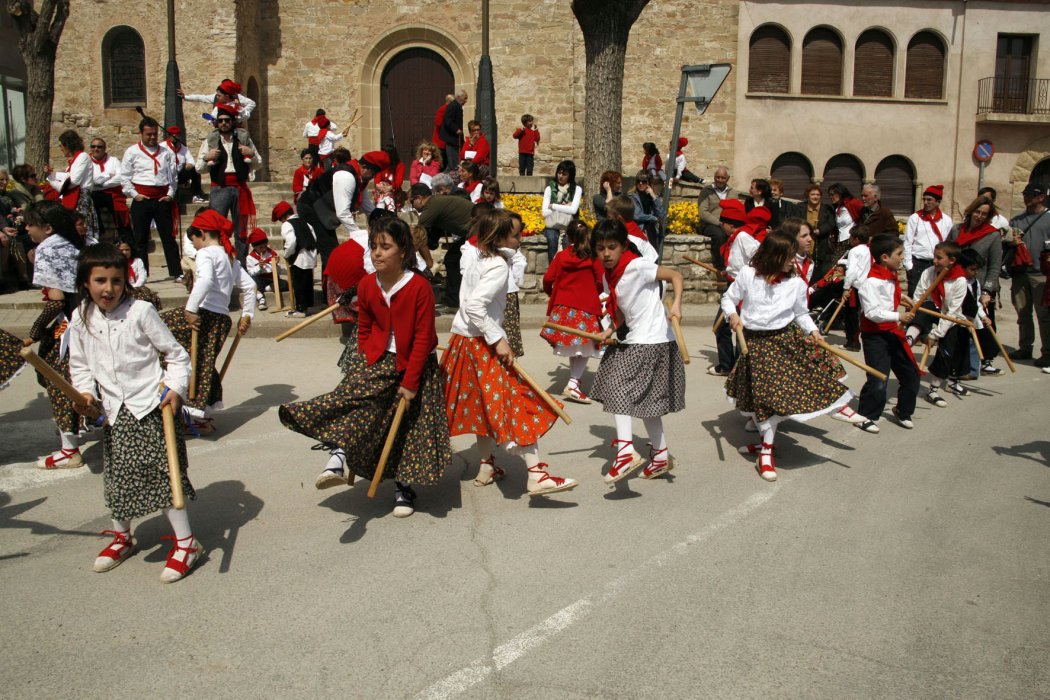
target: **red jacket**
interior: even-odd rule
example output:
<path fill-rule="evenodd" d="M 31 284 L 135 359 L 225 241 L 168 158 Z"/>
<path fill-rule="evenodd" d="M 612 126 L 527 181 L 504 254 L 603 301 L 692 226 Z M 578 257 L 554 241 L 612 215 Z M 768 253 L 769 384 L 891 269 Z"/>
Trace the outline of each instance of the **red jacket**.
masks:
<path fill-rule="evenodd" d="M 527 129 L 523 127 L 519 127 L 513 134 L 513 138 L 518 140 L 518 152 L 525 154 L 534 154 L 536 145 L 540 142 L 540 134 L 538 129 Z"/>
<path fill-rule="evenodd" d="M 547 312 L 550 313 L 554 306 L 564 306 L 586 312 L 596 316 L 601 315 L 601 306 L 599 296 L 603 288 L 600 266 L 595 259 L 580 259 L 572 246 L 558 252 L 545 274 L 543 280 L 544 291 L 550 296 Z"/>
<path fill-rule="evenodd" d="M 397 370 L 405 373 L 400 384 L 410 391 L 418 391 L 423 370 L 429 356 L 437 346 L 437 337 L 434 319 L 435 298 L 430 283 L 421 275 L 412 273 L 412 279 L 392 297 L 390 308 L 386 304 L 374 272 L 361 280 L 358 289 L 358 336 L 359 350 L 365 357 L 368 365 L 374 364 L 386 352 L 392 330 L 395 337 Z"/>
<path fill-rule="evenodd" d="M 323 173 L 324 169 L 319 166 L 314 166 L 309 172 L 304 165 L 300 165 L 293 173 L 293 181 L 292 186 L 293 198 L 293 202 L 297 199 L 300 194 L 306 187 L 308 183 L 305 181 L 307 177 L 312 180 Z"/>
<path fill-rule="evenodd" d="M 465 139 L 463 144 L 460 148 L 460 156 L 461 160 L 465 160 L 467 150 L 477 151 L 472 161 L 479 166 L 490 166 L 490 147 L 487 140 L 484 135 L 480 135 L 476 143 L 472 145 L 469 143 L 469 139 Z"/>
<path fill-rule="evenodd" d="M 446 146 L 445 142 L 441 139 L 439 134 L 440 130 L 448 103 L 445 103 L 436 111 L 434 121 L 434 128 L 431 141 L 440 149 L 444 150 Z"/>

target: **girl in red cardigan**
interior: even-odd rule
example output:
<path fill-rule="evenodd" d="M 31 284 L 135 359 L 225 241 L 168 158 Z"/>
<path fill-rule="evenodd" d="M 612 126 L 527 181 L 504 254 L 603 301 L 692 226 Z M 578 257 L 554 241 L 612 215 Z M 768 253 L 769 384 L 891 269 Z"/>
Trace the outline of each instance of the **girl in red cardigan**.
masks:
<path fill-rule="evenodd" d="M 302 402 L 282 405 L 278 414 L 284 426 L 321 442 L 328 450 L 342 448 L 347 462 L 318 476 L 317 488 L 353 483 L 354 474 L 370 480 L 376 467 L 400 397 L 409 401 L 384 473 L 396 483 L 395 517 L 406 517 L 414 513 L 415 485 L 435 485 L 442 476 L 451 454 L 444 396 L 444 379 L 436 357 L 437 337 L 434 322 L 434 297 L 430 284 L 421 274 L 414 272 L 415 254 L 409 225 L 399 219 L 385 216 L 373 226 L 368 240 L 376 272 L 364 277 L 358 285 L 358 346 L 361 357 L 359 370 L 345 376 L 333 392 Z"/>
<path fill-rule="evenodd" d="M 553 323 L 592 333 L 601 333 L 601 272 L 596 264 L 591 244 L 591 228 L 581 221 L 575 220 L 568 225 L 566 233 L 570 246 L 556 255 L 543 278 L 543 289 L 550 297 L 547 310 L 548 320 Z M 563 396 L 574 402 L 588 404 L 592 401 L 580 388 L 579 382 L 591 357 L 600 357 L 603 351 L 592 341 L 561 331 L 544 328 L 540 334 L 552 347 L 555 355 L 569 358 L 570 377 Z"/>

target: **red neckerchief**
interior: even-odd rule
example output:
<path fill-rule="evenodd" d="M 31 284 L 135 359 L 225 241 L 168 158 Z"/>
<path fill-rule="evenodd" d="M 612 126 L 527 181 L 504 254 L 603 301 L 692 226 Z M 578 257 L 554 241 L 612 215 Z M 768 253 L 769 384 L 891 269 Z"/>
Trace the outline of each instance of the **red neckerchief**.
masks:
<path fill-rule="evenodd" d="M 153 161 L 154 167 L 154 173 L 155 175 L 159 173 L 160 164 L 157 156 L 159 155 L 160 151 L 159 146 L 157 149 L 157 155 L 151 154 L 143 145 L 141 141 L 138 144 L 139 149 L 145 154 Z"/>
<path fill-rule="evenodd" d="M 946 282 L 961 278 L 965 278 L 965 271 L 960 264 L 955 264 L 945 278 L 932 292 L 930 297 L 934 302 L 938 309 L 942 309 L 945 297 L 945 291 L 944 286 Z"/>
<path fill-rule="evenodd" d="M 809 270 L 812 268 L 813 260 L 808 256 L 803 257 L 801 264 L 797 255 L 795 256 L 795 267 L 802 279 L 808 283 L 809 277 Z"/>
<path fill-rule="evenodd" d="M 728 237 L 725 243 L 721 246 L 721 251 L 724 261 L 728 259 L 733 244 L 740 233 L 745 230 L 743 226 L 739 228 L 735 229 L 733 233 Z"/>
<path fill-rule="evenodd" d="M 629 235 L 640 238 L 646 241 L 649 240 L 643 229 L 633 220 L 625 222 L 625 226 Z"/>
<path fill-rule="evenodd" d="M 105 163 L 106 159 L 101 160 L 97 160 L 89 154 L 89 157 L 95 165 L 99 166 L 100 172 L 105 172 Z"/>
<path fill-rule="evenodd" d="M 319 116 L 312 119 L 311 122 L 312 123 L 320 128 L 318 135 L 315 137 L 308 137 L 308 143 L 311 145 L 319 145 L 325 139 L 330 123 L 326 116 Z"/>
<path fill-rule="evenodd" d="M 635 253 L 631 250 L 627 248 L 621 256 L 616 267 L 612 270 L 605 270 L 605 278 L 609 288 L 608 310 L 615 326 L 616 321 L 616 313 L 618 309 L 617 301 L 616 286 L 620 280 L 628 264 L 641 256 Z"/>
<path fill-rule="evenodd" d="M 962 247 L 970 245 L 980 240 L 986 236 L 999 230 L 988 221 L 980 227 L 974 230 L 964 228 L 960 227 L 960 232 L 956 242 Z"/>
<path fill-rule="evenodd" d="M 943 237 L 936 222 L 943 216 L 941 211 L 938 207 L 933 214 L 927 214 L 921 209 L 916 212 L 921 220 L 928 223 L 936 236 L 939 242 L 943 242 Z"/>
<path fill-rule="evenodd" d="M 276 253 L 269 248 L 266 249 L 267 256 L 264 258 L 253 249 L 249 252 L 249 256 L 257 260 L 261 263 L 266 263 L 270 261 Z"/>
<path fill-rule="evenodd" d="M 910 342 L 906 338 L 903 328 L 898 322 L 892 321 L 881 323 L 875 323 L 862 314 L 860 326 L 862 332 L 888 332 L 894 335 L 906 350 L 906 355 L 916 368 L 922 373 L 912 351 Z M 901 302 L 901 292 L 898 273 L 877 262 L 873 262 L 868 274 L 868 278 L 873 278 L 892 283 L 894 288 L 893 301 L 893 308 L 897 309 Z"/>
<path fill-rule="evenodd" d="M 128 258 L 128 268 L 127 273 L 129 282 L 133 285 L 136 280 L 136 275 L 134 271 L 133 264 L 132 266 L 133 260 Z"/>
<path fill-rule="evenodd" d="M 469 244 L 477 248 L 477 245 L 478 239 L 477 235 L 472 235 L 468 240 Z"/>
<path fill-rule="evenodd" d="M 175 160 L 176 166 L 178 166 L 178 154 L 179 148 L 174 144 L 172 142 L 170 138 L 169 138 L 164 141 L 172 153 Z"/>

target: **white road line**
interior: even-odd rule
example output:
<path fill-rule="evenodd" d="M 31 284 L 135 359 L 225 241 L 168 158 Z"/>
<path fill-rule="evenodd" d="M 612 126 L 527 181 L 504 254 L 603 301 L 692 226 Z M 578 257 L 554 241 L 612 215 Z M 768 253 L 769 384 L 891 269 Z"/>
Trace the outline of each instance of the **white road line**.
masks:
<path fill-rule="evenodd" d="M 489 658 L 481 657 L 431 685 L 418 694 L 417 698 L 429 700 L 441 700 L 457 696 L 486 679 L 489 675 L 506 667 L 523 657 L 532 649 L 547 642 L 586 617 L 600 606 L 618 597 L 634 578 L 651 576 L 652 570 L 661 568 L 679 560 L 686 554 L 689 547 L 704 541 L 736 523 L 773 498 L 779 489 L 771 488 L 756 493 L 737 506 L 722 514 L 704 528 L 649 559 L 623 576 L 606 584 L 599 592 L 584 597 L 563 608 L 538 624 L 495 648 Z"/>

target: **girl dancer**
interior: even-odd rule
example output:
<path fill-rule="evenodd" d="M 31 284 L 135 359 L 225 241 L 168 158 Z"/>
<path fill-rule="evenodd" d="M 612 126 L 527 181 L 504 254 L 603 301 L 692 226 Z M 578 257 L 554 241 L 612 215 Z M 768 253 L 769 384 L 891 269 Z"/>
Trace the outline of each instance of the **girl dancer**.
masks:
<path fill-rule="evenodd" d="M 595 253 L 604 270 L 604 286 L 609 295 L 608 308 L 614 324 L 604 334 L 608 339 L 619 329 L 620 343 L 607 349 L 600 363 L 591 397 L 603 403 L 603 412 L 615 414 L 617 458 L 605 477 L 606 483 L 612 484 L 626 477 L 642 465 L 645 460 L 633 448 L 632 416 L 642 418 L 649 436 L 649 463 L 643 472 L 643 478 L 651 479 L 674 469 L 675 461 L 669 454 L 661 416 L 684 409 L 685 376 L 683 363 L 662 302 L 662 282 L 670 282 L 674 292 L 670 315 L 680 319 L 683 276 L 678 272 L 643 259 L 628 238 L 627 228 L 618 220 L 610 218 L 597 224 L 592 237 Z"/>
<path fill-rule="evenodd" d="M 481 258 L 465 273 L 460 292 L 460 307 L 452 323 L 452 336 L 441 363 L 449 378 L 445 390 L 450 435 L 475 434 L 482 463 L 474 485 L 485 486 L 502 477 L 505 472 L 494 464 L 495 444 L 503 444 L 522 455 L 528 468 L 528 493 L 531 497 L 575 488 L 577 480 L 551 476 L 539 457 L 538 438 L 550 429 L 558 418 L 510 367 L 515 357 L 501 326 L 508 288 L 509 262 L 522 241 L 510 214 L 502 209 L 482 214 L 472 226 Z"/>
<path fill-rule="evenodd" d="M 451 456 L 443 392 L 444 380 L 434 352 L 437 345 L 433 308 L 435 303 L 432 288 L 423 275 L 415 271 L 415 253 L 409 226 L 398 218 L 383 217 L 370 228 L 369 247 L 377 271 L 363 278 L 358 286 L 358 343 L 362 356 L 356 373 L 346 375 L 334 391 L 307 401 L 283 405 L 278 413 L 284 426 L 321 442 L 330 450 L 341 449 L 347 461 L 321 473 L 316 482 L 317 489 L 352 483 L 352 473 L 371 479 L 378 464 L 385 436 L 400 398 L 409 401 L 385 472 L 396 479 L 395 517 L 407 517 L 413 513 L 416 494 L 411 486 L 437 484 Z"/>
<path fill-rule="evenodd" d="M 132 257 L 132 249 L 130 243 L 122 239 L 117 245 L 118 250 L 124 255 L 128 263 L 128 270 L 126 290 L 130 297 L 151 303 L 159 312 L 162 308 L 162 302 L 159 296 L 146 286 L 148 274 L 141 259 Z"/>
<path fill-rule="evenodd" d="M 97 385 L 107 420 L 103 436 L 103 470 L 105 503 L 111 512 L 113 540 L 94 560 L 95 572 L 111 571 L 137 550 L 132 534 L 130 520 L 163 509 L 174 531 L 173 544 L 160 579 L 167 584 L 185 577 L 204 551 L 193 535 L 186 510 L 173 509 L 162 417 L 162 407 L 169 405 L 177 412 L 187 388 L 190 368 L 189 357 L 164 324 L 151 304 L 131 298 L 127 289 L 127 263 L 122 253 L 110 244 L 98 244 L 84 250 L 77 272 L 77 285 L 85 297 L 71 322 L 70 371 L 73 385 L 93 407 L 99 408 L 95 392 Z M 196 495 L 187 476 L 187 459 L 180 421 L 174 423 L 183 492 L 192 500 Z M 158 354 L 165 356 L 163 372 Z"/>
<path fill-rule="evenodd" d="M 779 423 L 788 419 L 807 421 L 817 416 L 837 411 L 848 403 L 851 393 L 840 382 L 846 375 L 837 359 L 821 348 L 810 345 L 804 335 L 822 338 L 805 303 L 805 283 L 797 274 L 794 263 L 799 243 L 790 235 L 778 231 L 767 235 L 748 265 L 740 271 L 721 301 L 723 313 L 734 331 L 742 328 L 749 352 L 740 356 L 726 382 L 726 394 L 742 414 L 753 419 L 762 437 L 762 443 L 741 447 L 743 454 L 760 454 L 756 468 L 763 479 L 774 482 L 777 478 L 773 454 L 775 433 Z"/>
<path fill-rule="evenodd" d="M 591 229 L 580 220 L 573 220 L 566 229 L 570 246 L 558 253 L 543 278 L 543 289 L 550 296 L 546 314 L 550 322 L 593 333 L 601 333 L 601 278 L 603 273 L 596 262 L 591 244 Z M 578 403 L 588 404 L 592 401 L 581 388 L 579 383 L 590 357 L 600 357 L 603 351 L 592 341 L 560 331 L 544 328 L 540 335 L 552 346 L 555 356 L 569 357 L 570 377 L 563 397 Z"/>

